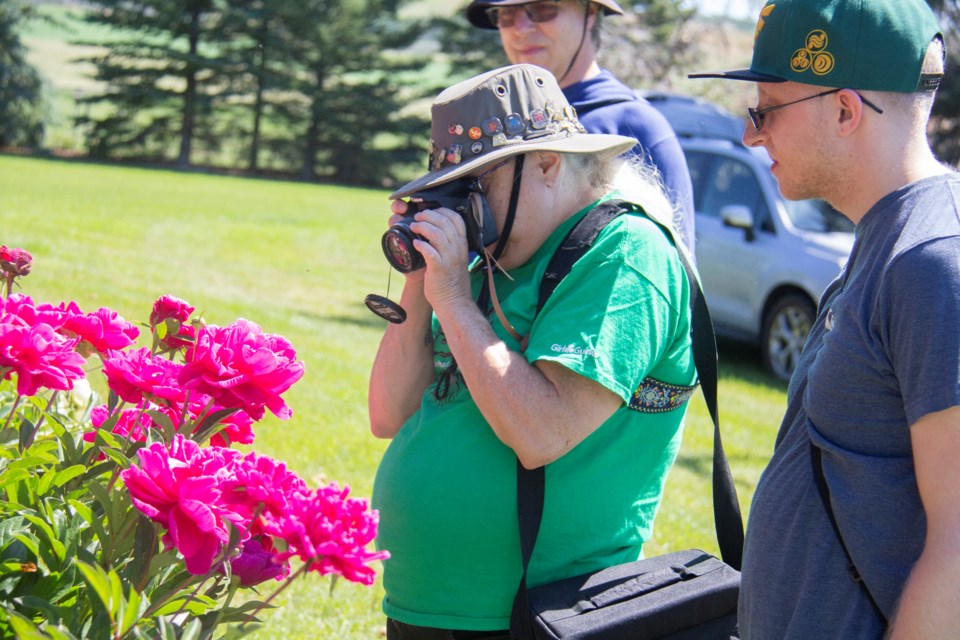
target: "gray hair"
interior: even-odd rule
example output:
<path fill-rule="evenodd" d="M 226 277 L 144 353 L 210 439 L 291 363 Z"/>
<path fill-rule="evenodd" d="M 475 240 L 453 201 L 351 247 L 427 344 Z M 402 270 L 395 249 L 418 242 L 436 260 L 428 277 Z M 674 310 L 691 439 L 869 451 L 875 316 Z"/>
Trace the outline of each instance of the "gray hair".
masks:
<path fill-rule="evenodd" d="M 637 156 L 611 156 L 600 154 L 574 154 L 564 153 L 563 171 L 568 172 L 586 187 L 600 195 L 616 190 L 627 200 L 640 206 L 646 211 L 659 220 L 671 223 L 678 236 L 681 236 L 679 221 L 679 209 L 672 204 L 668 196 L 660 174 L 656 167 Z"/>

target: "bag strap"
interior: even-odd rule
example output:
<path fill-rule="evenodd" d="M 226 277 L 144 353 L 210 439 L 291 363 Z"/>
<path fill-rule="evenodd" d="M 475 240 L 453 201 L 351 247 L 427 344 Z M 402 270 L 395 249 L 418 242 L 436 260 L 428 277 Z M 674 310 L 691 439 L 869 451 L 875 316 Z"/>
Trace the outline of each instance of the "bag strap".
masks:
<path fill-rule="evenodd" d="M 848 571 L 852 580 L 861 586 L 876 613 L 883 622 L 885 626 L 889 624 L 889 620 L 883 612 L 856 566 L 841 533 L 832 505 L 829 494 L 829 487 L 823 472 L 822 455 L 821 449 L 811 441 L 810 446 L 811 460 L 815 479 L 820 497 L 834 531 L 848 562 Z"/>
<path fill-rule="evenodd" d="M 722 560 L 739 571 L 741 564 L 744 538 L 742 518 L 731 471 L 722 444 L 717 403 L 717 379 L 718 361 L 714 329 L 696 271 L 669 224 L 647 215 L 673 238 L 691 288 L 690 302 L 692 313 L 691 339 L 695 365 L 700 379 L 701 389 L 714 425 L 713 473 L 712 477 L 715 527 Z M 545 492 L 545 468 L 525 469 L 517 459 L 517 494 L 522 566 L 523 570 L 511 614 L 511 637 L 526 640 L 533 639 L 527 584 L 527 571 L 541 523 Z M 589 248 L 600 232 L 607 224 L 621 214 L 637 208 L 631 203 L 612 199 L 594 208 L 572 229 L 552 258 L 542 281 L 537 311 L 541 309 L 546 300 L 573 265 Z"/>

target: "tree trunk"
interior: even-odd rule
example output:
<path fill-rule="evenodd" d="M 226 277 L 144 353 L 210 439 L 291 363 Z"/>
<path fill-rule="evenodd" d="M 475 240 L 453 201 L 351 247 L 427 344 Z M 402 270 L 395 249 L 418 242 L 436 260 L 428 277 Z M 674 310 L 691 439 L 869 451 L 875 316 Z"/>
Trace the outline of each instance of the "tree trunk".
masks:
<path fill-rule="evenodd" d="M 184 72 L 186 87 L 183 97 L 183 110 L 180 151 L 177 166 L 182 169 L 189 168 L 196 114 L 197 92 L 197 66 L 195 62 L 198 53 L 201 8 L 195 5 L 192 13 L 189 28 L 189 50 L 190 58 L 187 62 Z"/>
<path fill-rule="evenodd" d="M 256 171 L 258 167 L 258 160 L 261 123 L 263 111 L 265 86 L 267 75 L 266 65 L 267 57 L 267 39 L 269 31 L 269 20 L 264 20 L 260 28 L 258 42 L 259 59 L 255 68 L 255 76 L 256 90 L 254 108 L 254 119 L 248 165 L 249 171 Z"/>
<path fill-rule="evenodd" d="M 319 64 L 315 72 L 315 78 L 316 82 L 312 97 L 311 114 L 306 136 L 301 174 L 302 180 L 312 180 L 315 176 L 315 170 L 316 156 L 319 149 L 318 137 L 323 116 L 321 100 L 320 100 L 325 82 L 325 75 L 324 70 Z"/>

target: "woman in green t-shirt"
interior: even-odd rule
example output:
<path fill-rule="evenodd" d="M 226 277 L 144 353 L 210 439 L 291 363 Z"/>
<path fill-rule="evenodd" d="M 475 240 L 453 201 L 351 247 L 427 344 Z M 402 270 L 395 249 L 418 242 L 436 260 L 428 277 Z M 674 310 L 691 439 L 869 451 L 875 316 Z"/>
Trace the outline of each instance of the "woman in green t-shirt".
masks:
<path fill-rule="evenodd" d="M 650 534 L 667 473 L 679 450 L 683 412 L 696 380 L 690 343 L 689 287 L 672 234 L 655 221 L 672 219 L 665 195 L 651 174 L 618 157 L 636 143 L 632 137 L 586 133 L 550 73 L 531 65 L 513 65 L 464 81 L 441 93 L 433 104 L 430 172 L 394 193 L 392 227 L 384 246 L 394 265 L 408 272 L 396 314 L 406 319 L 387 328 L 372 368 L 369 393 L 370 425 L 375 436 L 392 439 L 378 470 L 372 499 L 381 516 L 378 544 L 392 555 L 383 565 L 388 639 L 506 638 L 511 608 L 521 573 L 516 494 L 516 459 L 528 468 L 546 467 L 546 493 L 543 518 L 527 581 L 533 586 L 636 559 Z M 568 233 L 592 208 L 612 198 L 626 199 L 638 206 L 608 223 L 537 312 L 540 286 L 549 261 Z M 458 213 L 455 199 L 429 204 L 440 186 L 466 203 Z"/>

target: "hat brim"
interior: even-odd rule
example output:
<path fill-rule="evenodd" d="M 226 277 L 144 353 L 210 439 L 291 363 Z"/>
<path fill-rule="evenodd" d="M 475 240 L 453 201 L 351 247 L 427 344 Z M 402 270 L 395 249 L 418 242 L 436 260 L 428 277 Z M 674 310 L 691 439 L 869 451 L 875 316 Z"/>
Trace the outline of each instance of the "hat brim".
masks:
<path fill-rule="evenodd" d="M 715 78 L 746 81 L 764 83 L 782 83 L 787 81 L 786 79 L 766 74 L 756 72 L 749 69 L 742 69 L 738 70 L 700 72 L 689 74 L 687 77 L 691 79 L 710 78 Z"/>
<path fill-rule="evenodd" d="M 531 0 L 474 0 L 466 9 L 466 16 L 469 22 L 474 26 L 482 29 L 493 30 L 498 29 L 490 21 L 486 12 L 487 8 L 498 6 L 510 6 L 529 3 Z M 604 15 L 621 15 L 625 12 L 615 0 L 589 0 L 596 4 L 600 5 L 603 11 Z"/>
<path fill-rule="evenodd" d="M 456 165 L 451 165 L 425 175 L 406 184 L 390 195 L 389 200 L 407 197 L 418 191 L 429 188 L 463 177 L 480 168 L 511 156 L 536 151 L 550 151 L 564 153 L 596 153 L 608 156 L 619 155 L 627 151 L 637 144 L 637 140 L 631 137 L 609 134 L 580 134 L 578 135 L 534 142 L 520 141 L 497 148 L 475 159 Z"/>

